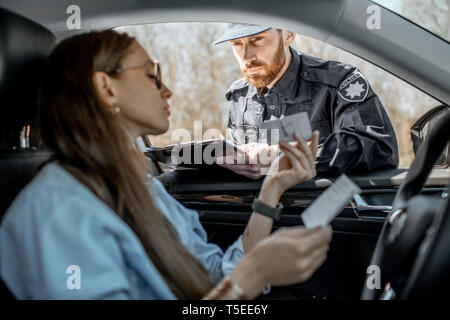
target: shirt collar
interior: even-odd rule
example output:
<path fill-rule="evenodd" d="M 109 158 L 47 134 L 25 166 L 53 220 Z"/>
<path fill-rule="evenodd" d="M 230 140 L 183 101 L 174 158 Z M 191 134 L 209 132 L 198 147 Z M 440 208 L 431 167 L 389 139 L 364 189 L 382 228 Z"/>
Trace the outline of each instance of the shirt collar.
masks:
<path fill-rule="evenodd" d="M 292 55 L 292 60 L 288 68 L 285 72 L 273 87 L 273 91 L 277 92 L 282 96 L 290 99 L 294 99 L 296 94 L 296 90 L 298 86 L 299 76 L 299 71 L 301 63 L 300 57 L 298 53 L 291 47 L 289 47 L 290 51 Z"/>

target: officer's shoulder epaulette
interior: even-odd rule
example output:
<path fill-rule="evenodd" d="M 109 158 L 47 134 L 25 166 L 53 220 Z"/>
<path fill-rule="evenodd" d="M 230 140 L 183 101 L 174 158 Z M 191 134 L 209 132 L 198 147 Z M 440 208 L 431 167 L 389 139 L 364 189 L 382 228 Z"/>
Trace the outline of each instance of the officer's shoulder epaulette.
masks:
<path fill-rule="evenodd" d="M 242 94 L 246 94 L 249 85 L 245 79 L 244 77 L 233 82 L 227 90 L 226 94 L 225 95 L 227 100 L 229 100 L 231 95 L 239 91 L 242 91 Z"/>
<path fill-rule="evenodd" d="M 300 56 L 302 60 L 300 74 L 300 75 L 304 80 L 318 82 L 335 87 L 339 87 L 342 82 L 346 76 L 350 74 L 356 70 L 354 66 L 336 61 L 326 61 L 320 58 L 314 57 L 301 53 Z"/>

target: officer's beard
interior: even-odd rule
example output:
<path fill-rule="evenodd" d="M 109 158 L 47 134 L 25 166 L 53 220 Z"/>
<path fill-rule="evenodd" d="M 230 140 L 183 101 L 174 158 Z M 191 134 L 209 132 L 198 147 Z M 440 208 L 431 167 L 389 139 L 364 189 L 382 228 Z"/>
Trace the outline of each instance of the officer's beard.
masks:
<path fill-rule="evenodd" d="M 245 66 L 245 69 L 240 69 L 244 75 L 247 82 L 253 86 L 257 88 L 264 88 L 268 86 L 276 77 L 279 74 L 285 63 L 286 59 L 284 52 L 284 48 L 283 37 L 280 37 L 279 45 L 275 54 L 275 57 L 272 63 L 268 66 L 265 64 L 255 61 Z M 261 67 L 264 69 L 265 73 L 261 75 L 256 74 L 254 75 L 247 74 L 246 69 L 249 68 L 254 68 L 257 67 Z"/>

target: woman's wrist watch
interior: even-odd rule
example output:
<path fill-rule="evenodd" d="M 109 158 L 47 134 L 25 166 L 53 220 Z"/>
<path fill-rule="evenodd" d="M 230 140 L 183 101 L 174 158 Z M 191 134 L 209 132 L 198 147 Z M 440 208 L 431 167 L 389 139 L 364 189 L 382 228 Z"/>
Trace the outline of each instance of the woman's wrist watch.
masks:
<path fill-rule="evenodd" d="M 273 207 L 265 204 L 261 202 L 258 198 L 255 198 L 253 203 L 252 206 L 252 210 L 257 213 L 267 216 L 275 220 L 278 220 L 280 216 L 281 210 L 282 212 L 283 207 L 282 203 L 279 203 L 277 207 Z"/>

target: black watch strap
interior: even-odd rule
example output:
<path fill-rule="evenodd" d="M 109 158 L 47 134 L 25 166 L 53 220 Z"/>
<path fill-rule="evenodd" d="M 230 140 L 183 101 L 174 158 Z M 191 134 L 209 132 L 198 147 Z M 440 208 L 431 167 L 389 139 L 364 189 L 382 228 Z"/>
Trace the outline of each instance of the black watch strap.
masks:
<path fill-rule="evenodd" d="M 252 209 L 253 211 L 266 216 L 270 217 L 275 220 L 279 220 L 280 214 L 283 208 L 283 206 L 280 202 L 279 205 L 275 208 L 270 206 L 263 203 L 257 198 L 255 198 L 253 203 L 252 205 Z"/>

